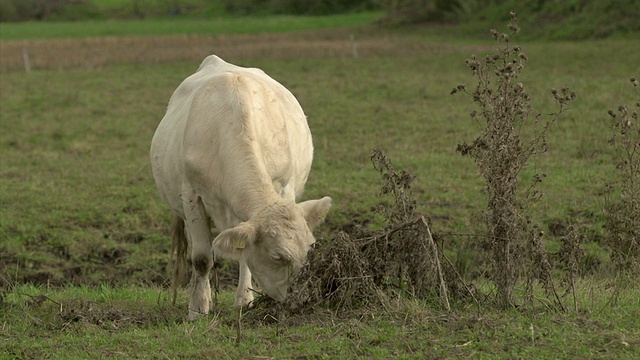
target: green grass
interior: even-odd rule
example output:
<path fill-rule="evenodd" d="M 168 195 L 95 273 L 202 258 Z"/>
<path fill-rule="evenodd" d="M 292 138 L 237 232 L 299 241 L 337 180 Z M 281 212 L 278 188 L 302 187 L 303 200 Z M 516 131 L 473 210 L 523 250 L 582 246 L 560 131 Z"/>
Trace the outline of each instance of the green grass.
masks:
<path fill-rule="evenodd" d="M 43 356 L 53 359 L 78 358 L 149 358 L 176 357 L 199 358 L 209 357 L 230 358 L 317 358 L 321 359 L 392 358 L 412 359 L 425 358 L 454 358 L 469 357 L 486 359 L 519 358 L 543 358 L 566 359 L 581 358 L 632 359 L 640 355 L 640 292 L 633 286 L 616 295 L 614 285 L 584 280 L 577 285 L 589 297 L 581 298 L 581 313 L 550 313 L 540 306 L 524 311 L 483 309 L 480 316 L 471 308 L 460 306 L 450 313 L 443 313 L 427 303 L 412 301 L 393 302 L 386 313 L 363 312 L 335 314 L 322 310 L 311 318 L 291 317 L 281 318 L 279 326 L 250 321 L 250 310 L 241 320 L 240 341 L 237 328 L 238 310 L 231 308 L 233 293 L 224 291 L 219 298 L 219 304 L 208 318 L 194 323 L 184 322 L 183 309 L 187 301 L 185 294 L 179 296 L 177 307 L 172 305 L 168 291 L 156 288 L 86 288 L 50 289 L 27 286 L 18 287 L 6 294 L 0 312 L 3 320 L 0 351 L 0 357 L 39 358 Z"/>
<path fill-rule="evenodd" d="M 16 255 L 22 269 L 18 275 L 33 280 L 50 278 L 54 282 L 142 282 L 161 279 L 166 264 L 168 212 L 156 194 L 148 163 L 148 144 L 175 86 L 194 70 L 195 63 L 150 66 L 117 66 L 95 70 L 39 71 L 28 73 L 3 73 L 1 82 L 0 163 L 0 230 L 1 246 Z M 406 57 L 246 59 L 241 64 L 260 67 L 291 89 L 305 108 L 314 137 L 316 155 L 306 195 L 309 199 L 330 194 L 336 201 L 325 231 L 371 217 L 371 209 L 386 200 L 377 196 L 380 182 L 368 159 L 373 147 L 383 147 L 396 166 L 417 175 L 414 185 L 420 210 L 433 217 L 436 230 L 473 233 L 472 214 L 484 207 L 481 181 L 472 162 L 454 151 L 458 142 L 472 141 L 478 132 L 469 117 L 470 99 L 448 95 L 451 88 L 461 82 L 471 81 L 462 62 L 470 53 L 487 50 L 477 45 L 461 45 L 456 48 L 434 44 L 429 53 Z M 602 191 L 605 183 L 614 180 L 606 110 L 632 100 L 628 80 L 640 58 L 629 41 L 616 40 L 583 43 L 527 44 L 525 50 L 531 59 L 523 80 L 539 111 L 549 112 L 553 106 L 549 88 L 569 85 L 579 97 L 549 133 L 549 152 L 534 162 L 524 176 L 540 171 L 549 174 L 540 189 L 546 194 L 533 210 L 534 217 L 546 230 L 555 224 L 583 224 L 591 242 L 600 242 L 603 237 Z M 613 57 L 601 57 L 602 53 L 617 54 Z"/>
<path fill-rule="evenodd" d="M 148 144 L 175 87 L 197 67 L 197 62 L 148 65 L 121 65 L 92 70 L 5 72 L 0 78 L 0 279 L 0 357 L 49 358 L 142 357 L 212 357 L 407 358 L 637 358 L 640 351 L 638 286 L 606 279 L 607 257 L 599 242 L 604 238 L 601 191 L 616 171 L 610 157 L 608 108 L 634 101 L 628 77 L 637 74 L 640 58 L 633 40 L 607 40 L 586 42 L 522 43 L 530 61 L 522 79 L 539 112 L 552 112 L 551 87 L 569 86 L 579 97 L 548 134 L 549 151 L 533 163 L 526 176 L 541 170 L 549 175 L 540 188 L 546 195 L 532 211 L 553 243 L 552 224 L 582 224 L 588 235 L 588 251 L 600 262 L 587 269 L 599 275 L 581 279 L 578 284 L 580 311 L 564 314 L 546 310 L 542 295 L 533 307 L 502 312 L 484 304 L 479 319 L 473 307 L 455 303 L 453 313 L 444 313 L 431 303 L 403 301 L 386 311 L 364 309 L 358 314 L 332 314 L 327 310 L 306 318 L 288 318 L 281 326 L 243 322 L 243 340 L 236 346 L 236 311 L 232 309 L 232 289 L 221 293 L 219 315 L 194 323 L 184 323 L 187 299 L 182 293 L 175 308 L 170 303 L 170 292 L 159 287 L 167 278 L 169 212 L 156 193 L 148 162 Z M 420 210 L 432 217 L 433 231 L 473 233 L 473 213 L 484 208 L 481 181 L 471 161 L 454 152 L 458 142 L 472 141 L 479 131 L 467 115 L 472 109 L 470 99 L 448 94 L 458 83 L 471 81 L 463 60 L 472 53 L 485 54 L 489 47 L 474 41 L 451 43 L 429 42 L 426 48 L 417 47 L 423 40 L 415 40 L 418 51 L 412 54 L 330 58 L 321 54 L 273 58 L 264 55 L 226 60 L 261 68 L 288 87 L 303 104 L 314 138 L 316 154 L 305 197 L 333 196 L 334 206 L 318 235 L 329 237 L 346 224 L 373 218 L 371 209 L 386 200 L 378 196 L 380 181 L 368 158 L 372 148 L 382 146 L 395 165 L 417 175 L 413 185 Z M 477 244 L 459 237 L 445 238 L 444 248 L 453 257 L 470 256 L 474 261 Z M 19 284 L 28 281 L 43 285 L 36 287 Z M 572 308 L 570 296 L 564 302 Z"/>
<path fill-rule="evenodd" d="M 381 13 L 373 12 L 359 13 L 324 16 L 289 16 L 285 15 L 264 17 L 226 17 L 205 19 L 165 18 L 138 20 L 118 20 L 70 22 L 38 22 L 4 23 L 0 24 L 0 40 L 48 39 L 90 37 L 135 35 L 140 36 L 152 36 L 182 34 L 217 35 L 240 34 L 250 34 L 272 32 L 283 32 L 330 28 L 361 25 L 369 23 L 379 17 Z"/>

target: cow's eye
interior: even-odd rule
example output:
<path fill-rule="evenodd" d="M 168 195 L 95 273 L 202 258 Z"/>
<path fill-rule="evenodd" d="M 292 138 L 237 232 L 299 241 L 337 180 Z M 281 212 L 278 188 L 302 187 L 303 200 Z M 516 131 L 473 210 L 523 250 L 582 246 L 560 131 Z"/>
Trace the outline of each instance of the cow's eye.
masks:
<path fill-rule="evenodd" d="M 288 259 L 280 255 L 276 254 L 272 254 L 271 256 L 272 260 L 280 264 L 286 264 L 288 261 L 289 263 Z"/>

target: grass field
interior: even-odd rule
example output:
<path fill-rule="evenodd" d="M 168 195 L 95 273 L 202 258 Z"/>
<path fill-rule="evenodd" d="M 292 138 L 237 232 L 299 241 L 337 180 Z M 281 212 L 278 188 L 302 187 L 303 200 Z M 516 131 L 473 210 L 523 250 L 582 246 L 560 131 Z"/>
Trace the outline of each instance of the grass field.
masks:
<path fill-rule="evenodd" d="M 551 250 L 555 245 L 554 228 L 571 224 L 581 225 L 588 238 L 588 255 L 578 287 L 580 311 L 561 313 L 548 310 L 542 296 L 533 306 L 503 312 L 483 303 L 480 310 L 461 302 L 448 314 L 434 303 L 402 300 L 385 309 L 368 309 L 338 314 L 327 308 L 307 317 L 289 317 L 279 322 L 243 320 L 240 341 L 237 336 L 237 311 L 231 308 L 232 290 L 225 287 L 213 316 L 195 323 L 185 322 L 187 299 L 184 293 L 172 307 L 167 282 L 169 212 L 156 194 L 148 162 L 149 141 L 177 84 L 196 69 L 202 54 L 193 53 L 191 58 L 144 62 L 144 57 L 94 67 L 77 65 L 60 72 L 56 67 L 1 73 L 0 92 L 0 274 L 3 288 L 0 297 L 0 358 L 172 358 L 187 357 L 256 358 L 637 358 L 640 354 L 640 288 L 632 282 L 617 281 L 610 275 L 608 257 L 603 248 L 603 183 L 615 180 L 609 138 L 608 108 L 635 101 L 628 78 L 639 73 L 637 41 L 620 39 L 583 42 L 522 43 L 530 61 L 522 79 L 538 111 L 546 114 L 554 110 L 550 89 L 568 85 L 579 97 L 548 134 L 549 151 L 528 168 L 525 178 L 540 170 L 549 175 L 541 187 L 545 195 L 532 214 L 549 236 Z M 225 48 L 227 61 L 261 68 L 292 90 L 306 111 L 317 151 L 305 197 L 333 196 L 334 206 L 326 224 L 317 233 L 321 240 L 352 224 L 373 221 L 372 208 L 387 200 L 379 196 L 380 181 L 368 158 L 372 148 L 383 147 L 395 165 L 417 175 L 414 186 L 420 210 L 431 217 L 436 232 L 474 233 L 473 213 L 483 208 L 482 183 L 471 160 L 454 152 L 458 143 L 473 140 L 479 131 L 467 115 L 472 109 L 469 99 L 448 94 L 458 84 L 472 82 L 463 61 L 472 53 L 483 54 L 491 49 L 486 41 L 437 42 L 427 34 L 363 33 L 356 31 L 355 47 L 345 31 L 278 35 L 268 35 L 274 46 L 260 47 L 264 36 L 244 37 Z M 477 244 L 461 236 L 447 237 L 444 245 L 453 260 L 474 262 Z M 70 49 L 82 49 L 87 43 L 70 41 Z M 226 284 L 234 283 L 231 267 L 223 279 Z"/>
<path fill-rule="evenodd" d="M 475 311 L 461 306 L 448 314 L 434 309 L 432 305 L 414 301 L 390 304 L 386 312 L 364 311 L 338 314 L 320 310 L 314 316 L 281 318 L 279 325 L 269 318 L 264 322 L 243 320 L 238 341 L 237 311 L 231 308 L 233 297 L 231 292 L 222 293 L 216 311 L 206 319 L 194 323 L 184 322 L 184 308 L 172 306 L 167 290 L 146 287 L 49 290 L 25 286 L 16 288 L 4 301 L 0 354 L 2 358 L 53 359 L 80 358 L 131 358 L 312 359 L 349 359 L 372 358 L 388 359 L 461 358 L 499 359 L 510 358 L 561 359 L 635 359 L 639 353 L 640 337 L 638 330 L 638 292 L 628 289 L 615 296 L 608 283 L 584 281 L 578 285 L 581 293 L 588 295 L 580 299 L 583 309 L 579 314 L 551 313 L 544 309 L 497 311 L 486 308 L 479 317 Z M 178 304 L 186 304 L 186 297 L 181 297 Z"/>
<path fill-rule="evenodd" d="M 288 16 L 284 15 L 264 17 L 225 17 L 205 19 L 164 18 L 148 19 L 144 21 L 136 20 L 83 21 L 77 22 L 35 22 L 1 23 L 0 40 L 5 41 L 10 40 L 99 37 L 108 36 L 153 36 L 182 34 L 215 35 L 269 33 L 353 26 L 365 24 L 371 22 L 382 15 L 378 12 L 369 12 L 341 15 L 319 16 Z"/>

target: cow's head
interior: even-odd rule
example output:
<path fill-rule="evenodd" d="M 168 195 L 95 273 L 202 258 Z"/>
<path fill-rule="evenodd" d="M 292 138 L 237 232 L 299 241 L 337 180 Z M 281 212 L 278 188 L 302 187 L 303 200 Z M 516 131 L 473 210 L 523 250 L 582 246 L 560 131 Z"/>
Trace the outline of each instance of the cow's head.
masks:
<path fill-rule="evenodd" d="M 256 281 L 265 293 L 274 299 L 283 302 L 287 295 L 287 289 L 293 277 L 300 269 L 304 263 L 308 251 L 315 241 L 312 231 L 315 226 L 323 221 L 331 205 L 332 200 L 328 196 L 318 200 L 310 200 L 299 204 L 281 203 L 266 207 L 253 218 L 234 227 L 221 232 L 213 241 L 215 255 L 245 260 Z"/>

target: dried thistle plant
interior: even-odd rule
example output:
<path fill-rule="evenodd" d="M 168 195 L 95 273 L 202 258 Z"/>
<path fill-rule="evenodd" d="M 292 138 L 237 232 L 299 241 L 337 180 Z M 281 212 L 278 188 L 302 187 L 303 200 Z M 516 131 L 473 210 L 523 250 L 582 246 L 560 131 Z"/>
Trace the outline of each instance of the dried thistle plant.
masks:
<path fill-rule="evenodd" d="M 513 293 L 521 273 L 534 274 L 520 269 L 522 263 L 537 264 L 526 251 L 527 237 L 533 235 L 527 209 L 543 195 L 535 188 L 545 175 L 536 175 L 526 191 L 520 191 L 519 178 L 522 171 L 527 165 L 530 158 L 546 152 L 547 148 L 545 137 L 548 130 L 576 95 L 566 87 L 559 91 L 553 89 L 552 94 L 560 108 L 545 120 L 540 113 L 533 116 L 530 98 L 523 83 L 519 82 L 520 73 L 524 70 L 528 58 L 519 45 L 511 45 L 511 38 L 519 32 L 516 14 L 511 12 L 511 20 L 508 25 L 511 35 L 491 30 L 492 36 L 497 45 L 495 53 L 480 58 L 473 54 L 466 62 L 478 84 L 471 91 L 463 84 L 459 85 L 450 92 L 469 95 L 480 110 L 471 112 L 471 117 L 480 128 L 481 134 L 471 144 L 463 143 L 457 146 L 457 151 L 474 159 L 480 173 L 485 179 L 488 201 L 487 206 L 481 217 L 488 234 L 488 248 L 493 261 L 493 280 L 498 290 L 498 302 L 504 307 L 514 305 Z M 534 126 L 533 136 L 525 137 L 523 128 Z M 522 257 L 530 257 L 525 262 Z"/>
<path fill-rule="evenodd" d="M 392 205 L 382 206 L 377 210 L 385 219 L 385 226 L 381 229 L 371 229 L 356 225 L 348 232 L 342 231 L 331 239 L 318 241 L 316 247 L 309 252 L 307 262 L 291 287 L 291 292 L 283 309 L 295 313 L 312 311 L 318 307 L 334 309 L 352 309 L 364 306 L 385 306 L 391 295 L 425 298 L 437 296 L 445 309 L 449 310 L 448 289 L 440 264 L 440 257 L 425 217 L 417 212 L 410 184 L 414 177 L 405 171 L 395 171 L 390 161 L 381 150 L 375 149 L 371 157 L 375 169 L 379 171 L 383 182 L 381 195 L 391 197 Z"/>
<path fill-rule="evenodd" d="M 586 253 L 581 245 L 586 241 L 586 237 L 580 232 L 578 227 L 574 225 L 570 225 L 566 233 L 561 239 L 561 248 L 558 253 L 558 256 L 564 272 L 563 282 L 567 287 L 566 293 L 572 292 L 573 297 L 574 311 L 578 313 L 578 306 L 576 290 L 576 279 L 580 274 L 580 262 Z"/>
<path fill-rule="evenodd" d="M 612 130 L 612 136 L 608 142 L 615 148 L 614 162 L 618 171 L 618 180 L 619 200 L 612 199 L 613 191 L 616 186 L 610 184 L 610 190 L 605 198 L 606 226 L 609 236 L 608 243 L 611 249 L 611 258 L 618 271 L 634 274 L 640 273 L 640 125 L 638 121 L 638 114 L 640 110 L 640 97 L 638 80 L 635 76 L 630 79 L 636 96 L 636 106 L 620 105 L 616 112 L 609 110 L 609 115 L 613 119 Z"/>
<path fill-rule="evenodd" d="M 363 248 L 367 258 L 380 260 L 384 262 L 372 263 L 373 269 L 387 268 L 385 278 L 390 279 L 395 276 L 398 288 L 420 298 L 425 298 L 431 295 L 439 295 L 442 305 L 448 309 L 447 286 L 444 279 L 437 249 L 431 234 L 426 218 L 416 212 L 416 204 L 411 186 L 414 176 L 403 170 L 397 171 L 393 168 L 391 162 L 381 149 L 374 149 L 371 158 L 374 168 L 380 172 L 383 182 L 381 194 L 389 196 L 393 201 L 393 206 L 383 206 L 378 210 L 386 218 L 386 226 L 382 231 L 373 235 L 371 244 Z"/>
<path fill-rule="evenodd" d="M 559 309 L 566 310 L 556 291 L 552 272 L 553 268 L 549 260 L 549 257 L 544 244 L 544 232 L 535 224 L 528 237 L 527 245 L 525 249 L 528 255 L 522 258 L 525 264 L 526 278 L 526 283 L 525 294 L 530 305 L 533 301 L 533 294 L 536 281 L 540 283 L 545 291 L 548 297 L 553 297 Z"/>
<path fill-rule="evenodd" d="M 415 177 L 403 170 L 396 172 L 393 167 L 389 158 L 385 155 L 381 149 L 376 149 L 372 152 L 371 159 L 374 167 L 381 175 L 383 182 L 380 195 L 389 195 L 394 201 L 393 207 L 382 207 L 381 212 L 388 223 L 400 222 L 412 219 L 416 216 L 416 205 L 411 188 L 411 184 Z"/>

